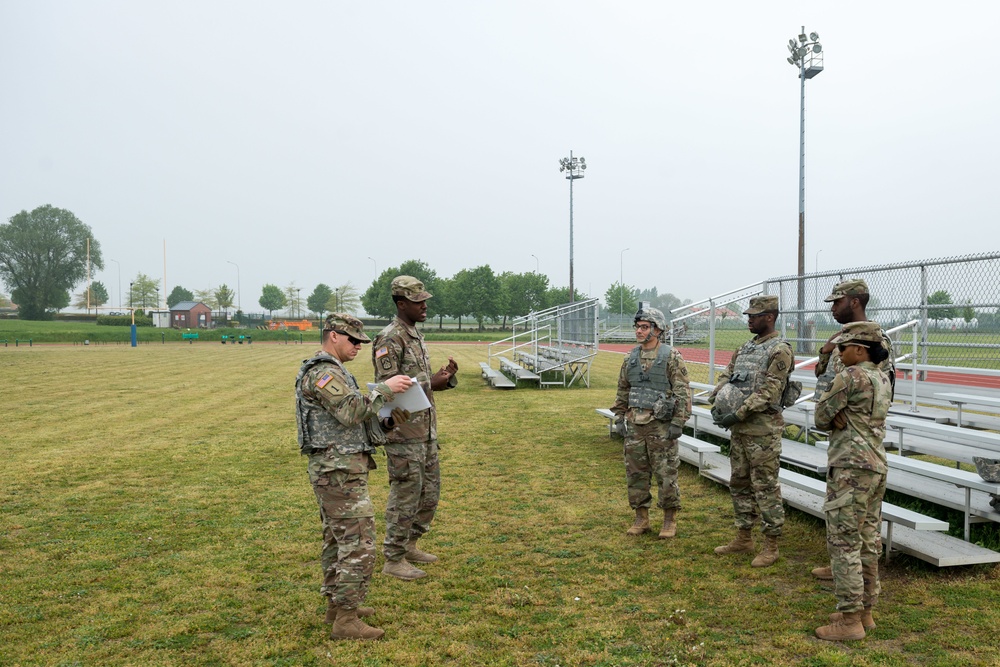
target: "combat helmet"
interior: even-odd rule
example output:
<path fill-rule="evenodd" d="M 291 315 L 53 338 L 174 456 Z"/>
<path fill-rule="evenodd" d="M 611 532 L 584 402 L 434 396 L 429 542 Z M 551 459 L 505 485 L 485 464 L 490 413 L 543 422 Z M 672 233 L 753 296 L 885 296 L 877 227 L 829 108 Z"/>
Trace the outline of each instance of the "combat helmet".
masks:
<path fill-rule="evenodd" d="M 641 321 L 647 322 L 663 331 L 667 331 L 666 319 L 663 313 L 658 309 L 650 307 L 640 308 L 635 315 L 634 320 L 636 324 Z"/>

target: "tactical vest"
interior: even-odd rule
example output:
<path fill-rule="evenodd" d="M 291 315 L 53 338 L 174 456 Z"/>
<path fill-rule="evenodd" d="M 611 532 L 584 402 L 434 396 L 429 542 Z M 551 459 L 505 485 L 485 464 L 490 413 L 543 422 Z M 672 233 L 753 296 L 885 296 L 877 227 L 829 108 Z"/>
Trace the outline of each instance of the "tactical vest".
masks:
<path fill-rule="evenodd" d="M 296 379 L 296 394 L 298 439 L 301 455 L 308 455 L 326 450 L 332 446 L 342 455 L 372 452 L 376 449 L 370 443 L 364 424 L 345 426 L 335 418 L 318 402 L 303 395 L 302 384 L 305 375 L 315 366 L 323 362 L 338 366 L 344 373 L 349 386 L 357 392 L 359 388 L 355 380 L 333 356 L 322 353 L 304 361 Z"/>
<path fill-rule="evenodd" d="M 656 400 L 668 394 L 672 388 L 667 376 L 667 365 L 671 350 L 671 346 L 660 343 L 656 357 L 648 371 L 643 371 L 640 358 L 641 347 L 634 348 L 630 356 L 628 363 L 627 375 L 630 385 L 628 404 L 630 408 L 651 409 Z"/>
<path fill-rule="evenodd" d="M 771 352 L 775 345 L 788 343 L 778 335 L 760 344 L 756 344 L 751 340 L 745 343 L 738 351 L 733 371 L 728 381 L 739 389 L 744 395 L 744 399 L 763 387 L 766 369 Z M 778 401 L 769 406 L 772 410 L 781 411 L 780 398 L 779 393 Z M 784 381 L 787 385 L 787 376 Z"/>
<path fill-rule="evenodd" d="M 825 371 L 817 378 L 814 396 L 817 400 L 832 387 L 833 381 L 836 375 L 845 368 L 840 358 L 839 351 L 835 350 L 831 355 Z M 894 363 L 892 343 L 891 339 L 883 331 L 883 347 L 889 352 L 889 356 L 876 367 L 886 373 L 890 380 L 891 398 L 894 398 L 896 371 Z"/>

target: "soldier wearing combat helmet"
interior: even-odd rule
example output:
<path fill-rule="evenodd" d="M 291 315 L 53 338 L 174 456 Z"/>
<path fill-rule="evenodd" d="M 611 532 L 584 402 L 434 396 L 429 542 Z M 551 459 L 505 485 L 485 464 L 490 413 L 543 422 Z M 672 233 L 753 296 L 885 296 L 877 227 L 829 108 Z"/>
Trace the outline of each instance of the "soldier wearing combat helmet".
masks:
<path fill-rule="evenodd" d="M 308 473 L 320 510 L 323 526 L 323 545 L 321 560 L 324 576 L 321 592 L 328 597 L 326 621 L 333 624 L 331 639 L 379 639 L 385 632 L 360 620 L 375 613 L 373 609 L 360 606 L 367 594 L 376 556 L 374 512 L 367 488 L 368 472 L 376 467 L 372 455 L 375 445 L 384 441 L 383 430 L 407 419 L 409 414 L 398 408 L 380 423 L 377 416 L 379 409 L 398 392 L 404 391 L 413 383 L 404 374 L 386 378 L 367 395 L 362 393 L 356 380 L 343 364 L 355 358 L 362 344 L 370 342 L 362 322 L 350 315 L 335 312 L 327 317 L 322 332 L 322 349 L 302 364 L 296 379 L 296 417 L 301 455 L 309 456 Z"/>
<path fill-rule="evenodd" d="M 734 510 L 737 535 L 730 543 L 714 548 L 716 554 L 753 553 L 752 527 L 759 521 L 765 538 L 765 547 L 751 562 L 754 567 L 771 566 L 778 557 L 778 541 L 785 518 L 778 478 L 781 438 L 783 431 L 782 400 L 793 366 L 794 359 L 791 347 L 774 328 L 779 306 L 777 295 L 752 297 L 744 314 L 748 316 L 748 328 L 756 336 L 736 351 L 711 396 L 714 401 L 727 394 L 739 397 L 723 410 L 721 399 L 713 409 L 713 417 L 717 425 L 732 429 L 730 452 L 731 473 L 730 488 Z"/>
<path fill-rule="evenodd" d="M 660 339 L 666 329 L 666 319 L 660 310 L 644 307 L 637 312 L 634 319 L 637 345 L 625 359 L 621 368 L 615 402 L 611 409 L 618 417 L 619 429 L 624 438 L 624 458 L 630 507 L 635 511 L 634 523 L 627 531 L 628 535 L 640 535 L 650 530 L 648 511 L 652 502 L 651 478 L 655 478 L 659 488 L 658 506 L 663 510 L 663 524 L 658 536 L 662 539 L 676 535 L 676 514 L 680 507 L 678 439 L 690 414 L 690 390 L 687 370 L 681 355 Z"/>
<path fill-rule="evenodd" d="M 865 637 L 865 631 L 875 627 L 872 611 L 880 592 L 878 560 L 880 554 L 881 506 L 886 487 L 887 462 L 883 444 L 885 433 L 885 418 L 892 400 L 892 390 L 888 377 L 876 365 L 885 358 L 882 330 L 875 322 L 860 321 L 848 323 L 834 339 L 844 367 L 834 378 L 829 390 L 824 393 L 816 405 L 815 420 L 818 428 L 829 431 L 827 484 L 824 508 L 827 530 L 827 543 L 837 602 L 837 612 L 830 616 L 830 624 L 816 628 L 816 636 L 831 641 L 855 640 Z"/>

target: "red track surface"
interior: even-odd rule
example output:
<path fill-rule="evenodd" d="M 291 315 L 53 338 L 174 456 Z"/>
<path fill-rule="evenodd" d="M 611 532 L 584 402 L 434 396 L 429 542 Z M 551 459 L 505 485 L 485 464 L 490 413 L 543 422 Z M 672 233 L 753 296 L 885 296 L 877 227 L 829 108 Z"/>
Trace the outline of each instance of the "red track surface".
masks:
<path fill-rule="evenodd" d="M 989 376 L 937 371 L 928 371 L 925 381 L 935 383 L 996 389 L 1000 390 L 1000 378 Z M 708 364 L 709 350 L 701 348 L 687 348 L 679 347 L 678 350 L 686 361 Z M 626 344 L 600 344 L 599 348 L 604 351 L 627 353 L 635 346 Z M 716 365 L 724 365 L 728 363 L 732 355 L 730 351 L 717 350 L 715 356 Z M 900 381 L 904 380 L 902 371 L 898 375 Z"/>

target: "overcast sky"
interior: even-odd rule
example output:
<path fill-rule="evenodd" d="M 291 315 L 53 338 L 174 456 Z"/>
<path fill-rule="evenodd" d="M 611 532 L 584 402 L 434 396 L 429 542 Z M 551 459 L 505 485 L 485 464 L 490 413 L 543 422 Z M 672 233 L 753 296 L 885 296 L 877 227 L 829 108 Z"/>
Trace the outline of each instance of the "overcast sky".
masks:
<path fill-rule="evenodd" d="M 543 1 L 448 2 L 0 0 L 0 220 L 47 203 L 71 211 L 92 228 L 107 261 L 101 279 L 113 298 L 139 271 L 163 281 L 166 245 L 166 290 L 239 286 L 243 310 L 257 311 L 262 284 L 298 285 L 304 298 L 319 282 L 367 288 L 376 273 L 414 257 L 444 276 L 488 263 L 495 272 L 541 270 L 557 287 L 569 284 L 569 185 L 558 162 L 572 151 L 587 160 L 586 178 L 574 182 L 575 287 L 599 298 L 615 280 L 695 300 L 773 276 L 795 274 L 797 266 L 799 120 L 799 70 L 786 62 L 787 42 L 801 31 L 820 33 L 826 70 L 806 83 L 806 264 L 808 272 L 998 250 L 1000 108 L 999 2 L 645 2 Z"/>

